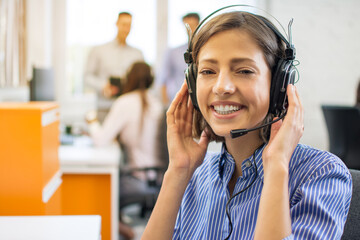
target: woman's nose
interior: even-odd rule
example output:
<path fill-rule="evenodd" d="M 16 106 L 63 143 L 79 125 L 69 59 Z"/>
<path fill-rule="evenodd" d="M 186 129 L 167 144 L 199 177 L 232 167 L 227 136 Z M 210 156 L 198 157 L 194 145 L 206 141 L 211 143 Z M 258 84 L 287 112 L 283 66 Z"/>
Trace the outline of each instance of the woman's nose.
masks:
<path fill-rule="evenodd" d="M 218 95 L 230 94 L 234 93 L 235 89 L 235 85 L 234 85 L 230 75 L 227 73 L 220 73 L 213 88 L 213 92 Z"/>

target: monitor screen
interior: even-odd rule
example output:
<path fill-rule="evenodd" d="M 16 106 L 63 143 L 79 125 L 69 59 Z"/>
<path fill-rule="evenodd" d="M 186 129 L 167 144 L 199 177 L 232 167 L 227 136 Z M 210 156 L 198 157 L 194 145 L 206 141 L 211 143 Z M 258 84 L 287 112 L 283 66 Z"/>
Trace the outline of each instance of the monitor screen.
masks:
<path fill-rule="evenodd" d="M 53 69 L 49 68 L 33 68 L 33 76 L 30 82 L 30 100 L 33 101 L 53 101 L 55 100 L 54 91 L 55 93 L 54 84 L 54 73 Z"/>

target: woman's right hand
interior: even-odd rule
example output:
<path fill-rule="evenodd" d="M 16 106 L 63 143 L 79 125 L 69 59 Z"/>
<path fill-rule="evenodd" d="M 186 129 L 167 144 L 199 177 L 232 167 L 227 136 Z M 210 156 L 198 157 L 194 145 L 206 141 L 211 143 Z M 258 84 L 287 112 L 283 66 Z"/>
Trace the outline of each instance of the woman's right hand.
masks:
<path fill-rule="evenodd" d="M 209 140 L 209 139 L 205 131 L 201 134 L 200 140 L 198 142 L 193 139 L 192 134 L 193 110 L 193 106 L 190 100 L 186 82 L 184 82 L 180 90 L 177 94 L 172 103 L 171 103 L 167 112 L 167 137 L 169 156 L 170 161 L 168 171 L 174 172 L 179 177 L 183 180 L 189 181 L 193 173 L 198 166 L 200 166 L 205 156 Z"/>

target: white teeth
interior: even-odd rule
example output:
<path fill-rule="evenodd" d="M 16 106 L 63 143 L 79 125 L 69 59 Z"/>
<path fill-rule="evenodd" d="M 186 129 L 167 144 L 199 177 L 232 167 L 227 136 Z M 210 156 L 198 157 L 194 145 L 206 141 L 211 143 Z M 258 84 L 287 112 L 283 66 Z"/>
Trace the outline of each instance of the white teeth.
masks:
<path fill-rule="evenodd" d="M 239 110 L 240 108 L 239 106 L 229 105 L 216 105 L 215 107 L 214 105 L 214 110 L 219 114 L 225 115 L 226 114 L 230 114 L 234 112 Z"/>

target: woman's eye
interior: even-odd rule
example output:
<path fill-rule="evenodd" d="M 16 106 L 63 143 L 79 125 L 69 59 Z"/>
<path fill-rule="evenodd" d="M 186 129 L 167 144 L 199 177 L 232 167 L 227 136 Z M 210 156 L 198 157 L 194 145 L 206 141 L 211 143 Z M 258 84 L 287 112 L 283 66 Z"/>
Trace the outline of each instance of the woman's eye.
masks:
<path fill-rule="evenodd" d="M 251 70 L 247 69 L 241 69 L 243 70 L 238 70 L 237 73 L 242 74 L 251 74 L 255 73 Z"/>
<path fill-rule="evenodd" d="M 215 74 L 214 73 L 214 72 L 210 70 L 202 70 L 201 69 L 200 74 L 205 75 Z"/>

